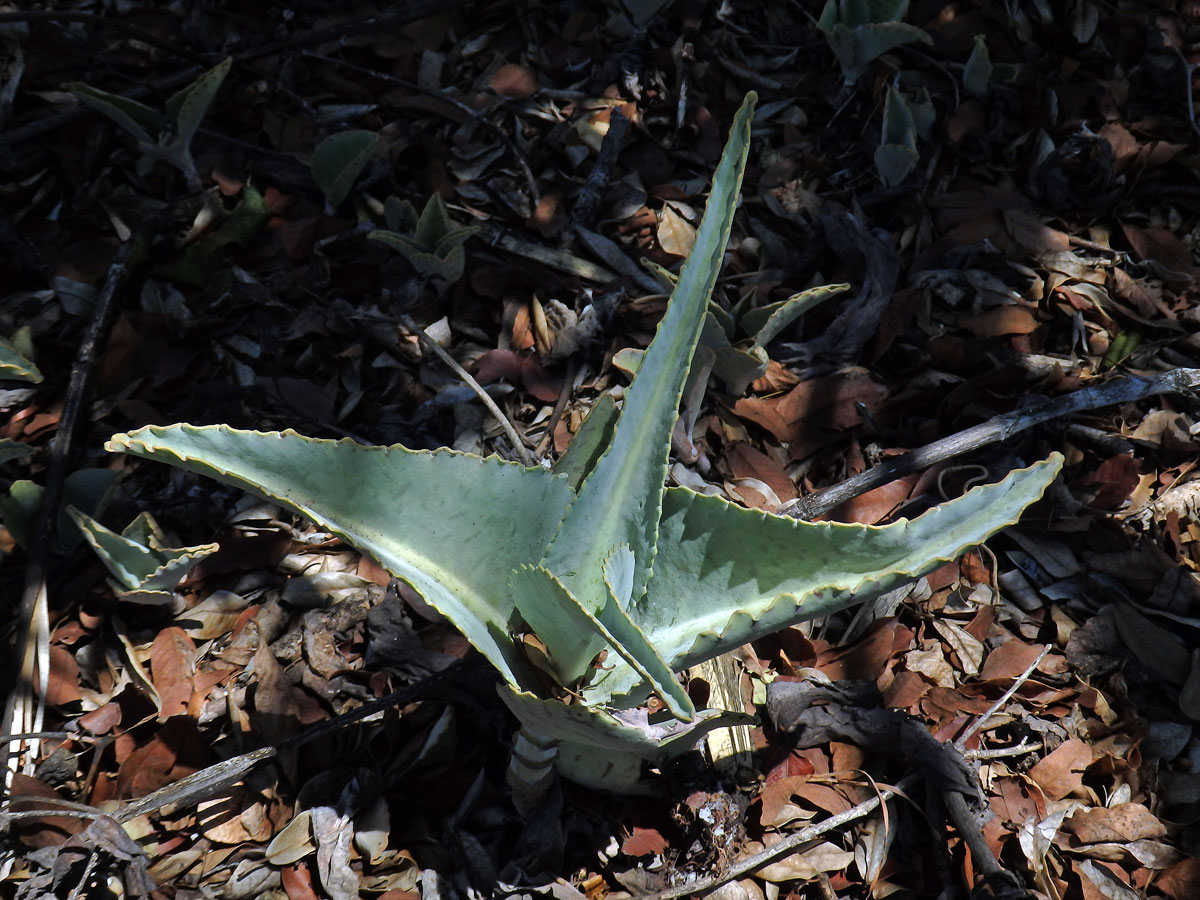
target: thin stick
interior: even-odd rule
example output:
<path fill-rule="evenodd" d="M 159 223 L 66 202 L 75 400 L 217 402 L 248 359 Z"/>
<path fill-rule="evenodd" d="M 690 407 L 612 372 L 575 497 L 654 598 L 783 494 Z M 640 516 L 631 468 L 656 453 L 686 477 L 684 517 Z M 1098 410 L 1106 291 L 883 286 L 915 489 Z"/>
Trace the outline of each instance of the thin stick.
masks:
<path fill-rule="evenodd" d="M 127 261 L 137 238 L 123 243 L 117 250 L 72 367 L 58 431 L 52 443 L 46 474 L 45 489 L 27 559 L 16 647 L 20 655 L 0 728 L 15 733 L 40 732 L 49 675 L 49 632 L 47 582 L 49 549 L 58 518 L 74 438 L 84 411 L 95 366 L 118 309 L 117 299 L 130 275 Z M 25 741 L 11 740 L 6 744 L 5 793 L 9 782 L 8 774 L 16 771 L 15 758 Z M 35 665 L 39 684 L 35 710 L 29 708 L 34 702 L 34 680 Z M 28 744 L 35 753 L 35 739 Z"/>
<path fill-rule="evenodd" d="M 548 451 L 554 435 L 555 430 L 564 413 L 571 394 L 578 366 L 576 361 L 573 357 L 568 360 L 563 383 L 551 415 L 547 423 L 546 431 L 536 448 L 534 454 L 537 459 L 543 459 Z"/>
<path fill-rule="evenodd" d="M 604 189 L 608 187 L 612 171 L 624 143 L 624 139 L 630 124 L 630 119 L 623 115 L 619 107 L 611 108 L 609 127 L 603 139 L 592 169 L 577 196 L 571 216 L 573 226 L 590 229 L 595 219 L 596 209 Z"/>
<path fill-rule="evenodd" d="M 964 758 L 971 761 L 996 759 L 1023 755 L 1043 748 L 1043 744 L 1035 742 L 1029 744 L 1023 741 L 1019 744 L 1011 747 L 971 750 L 964 750 L 962 754 Z"/>
<path fill-rule="evenodd" d="M 1200 384 L 1200 369 L 1179 368 L 1152 376 L 1126 376 L 1099 386 L 1086 388 L 1032 406 L 996 416 L 987 421 L 902 455 L 833 486 L 800 499 L 784 511 L 787 516 L 808 520 L 824 514 L 850 499 L 903 476 L 998 441 L 1005 440 L 1036 425 L 1099 407 L 1138 400 L 1164 393 L 1185 393 L 1195 391 Z"/>
<path fill-rule="evenodd" d="M 443 348 L 435 341 L 406 314 L 401 314 L 400 319 L 401 323 L 418 337 L 424 346 L 433 352 L 474 392 L 489 411 L 498 421 L 523 464 L 530 467 L 535 466 L 536 462 L 509 419 L 475 379 Z"/>
<path fill-rule="evenodd" d="M 876 809 L 883 802 L 897 795 L 908 791 L 918 783 L 916 775 L 909 775 L 893 786 L 850 809 L 789 835 L 778 843 L 755 854 L 737 861 L 723 874 L 652 894 L 639 895 L 636 900 L 673 900 L 688 896 L 705 894 L 782 858 L 802 850 L 803 845 L 832 830 L 864 817 Z"/>
<path fill-rule="evenodd" d="M 973 722 L 953 744 L 959 752 L 963 752 L 967 741 L 980 730 L 989 718 L 1001 709 L 1030 677 L 1053 647 L 1049 644 L 1044 646 L 1041 652 L 1025 671 L 1015 679 L 1013 683 L 1004 693 L 987 711 Z"/>

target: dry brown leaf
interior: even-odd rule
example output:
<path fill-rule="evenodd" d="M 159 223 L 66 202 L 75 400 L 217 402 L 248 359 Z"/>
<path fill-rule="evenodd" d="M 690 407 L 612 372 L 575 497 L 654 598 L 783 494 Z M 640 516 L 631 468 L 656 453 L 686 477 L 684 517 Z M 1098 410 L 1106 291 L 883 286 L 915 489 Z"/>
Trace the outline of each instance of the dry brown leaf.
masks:
<path fill-rule="evenodd" d="M 837 522 L 871 525 L 878 524 L 891 516 L 899 506 L 909 499 L 919 475 L 912 475 L 892 481 L 845 501 L 832 509 L 824 518 Z"/>
<path fill-rule="evenodd" d="M 51 706 L 61 706 L 78 701 L 82 697 L 79 687 L 79 668 L 74 656 L 69 650 L 57 644 L 52 644 L 49 649 L 50 668 L 45 702 Z"/>
<path fill-rule="evenodd" d="M 877 412 L 888 390 L 863 370 L 848 370 L 839 373 L 802 382 L 785 395 L 771 398 L 747 397 L 738 399 L 733 406 L 735 414 L 768 430 L 780 441 L 789 443 L 789 459 L 801 459 L 837 439 L 842 431 L 860 425 L 863 420 L 855 404 L 863 403 L 869 411 Z"/>
<path fill-rule="evenodd" d="M 727 450 L 724 459 L 735 479 L 753 478 L 766 483 L 774 492 L 780 501 L 785 502 L 795 499 L 797 495 L 795 485 L 782 466 L 771 457 L 745 442 L 737 442 Z"/>
<path fill-rule="evenodd" d="M 666 203 L 660 213 L 656 233 L 659 244 L 663 251 L 678 256 L 685 257 L 690 253 L 695 241 L 696 233 L 696 228 L 674 209 L 671 204 Z"/>
<path fill-rule="evenodd" d="M 1200 895 L 1200 858 L 1193 857 L 1181 860 L 1162 872 L 1155 881 L 1155 888 L 1172 900 L 1193 900 Z"/>
<path fill-rule="evenodd" d="M 631 833 L 623 842 L 621 846 L 621 852 L 627 856 L 635 857 L 655 855 L 660 854 L 670 846 L 668 841 L 655 829 L 634 826 Z"/>
<path fill-rule="evenodd" d="M 1082 782 L 1083 774 L 1095 758 L 1092 747 L 1079 739 L 1071 738 L 1033 766 L 1028 776 L 1041 787 L 1048 799 L 1059 800 L 1074 794 L 1086 796 Z"/>
<path fill-rule="evenodd" d="M 1122 220 L 1121 227 L 1126 237 L 1138 256 L 1144 260 L 1157 262 L 1162 268 L 1162 275 L 1166 280 L 1194 282 L 1200 278 L 1200 269 L 1193 261 L 1191 247 L 1170 230 L 1161 226 L 1139 227 Z"/>
<path fill-rule="evenodd" d="M 172 716 L 187 713 L 193 692 L 192 677 L 194 673 L 196 648 L 190 637 L 180 627 L 168 627 L 159 632 L 150 648 L 151 674 L 155 690 L 160 698 L 160 716 L 163 720 Z"/>
<path fill-rule="evenodd" d="M 498 94 L 511 99 L 524 100 L 536 93 L 540 88 L 539 80 L 535 72 L 526 66 L 513 63 L 507 63 L 502 65 L 492 73 L 489 83 L 489 87 Z"/>
<path fill-rule="evenodd" d="M 1142 804 L 1129 802 L 1120 804 L 1110 808 L 1099 807 L 1075 811 L 1066 821 L 1064 829 L 1073 833 L 1081 843 L 1126 842 L 1166 836 L 1166 829 L 1156 816 Z"/>
<path fill-rule="evenodd" d="M 992 650 L 987 656 L 979 672 L 980 680 L 988 681 L 1010 682 L 1027 669 L 1041 652 L 1041 647 L 1023 642 L 1015 639 L 1011 639 Z"/>
<path fill-rule="evenodd" d="M 844 850 L 829 842 L 823 842 L 806 851 L 792 854 L 779 861 L 768 865 L 756 871 L 756 876 L 771 883 L 781 883 L 794 880 L 805 881 L 811 880 L 821 873 L 839 871 L 843 870 L 853 862 L 854 856 L 853 852 Z M 778 843 L 782 839 L 781 835 L 769 834 L 764 836 L 764 845 L 752 841 L 745 849 L 747 855 Z"/>
<path fill-rule="evenodd" d="M 993 338 L 1005 335 L 1021 335 L 1031 333 L 1037 329 L 1038 324 L 1032 313 L 1023 307 L 1011 305 L 997 307 L 976 315 L 961 316 L 958 320 L 958 325 L 968 331 L 977 338 Z"/>

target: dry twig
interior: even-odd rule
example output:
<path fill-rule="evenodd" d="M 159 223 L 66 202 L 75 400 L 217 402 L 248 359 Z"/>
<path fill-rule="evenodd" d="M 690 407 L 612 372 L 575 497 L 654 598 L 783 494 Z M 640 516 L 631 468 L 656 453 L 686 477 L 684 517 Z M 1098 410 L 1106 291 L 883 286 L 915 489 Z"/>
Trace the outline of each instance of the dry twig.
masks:
<path fill-rule="evenodd" d="M 802 498 L 780 512 L 795 518 L 809 520 L 829 512 L 842 503 L 903 476 L 1012 436 L 1040 424 L 1099 407 L 1138 400 L 1164 393 L 1185 393 L 1194 391 L 1200 384 L 1200 369 L 1179 368 L 1152 376 L 1126 376 L 1099 386 L 1086 388 L 1038 404 L 999 415 L 985 422 L 904 454 L 833 486 Z"/>

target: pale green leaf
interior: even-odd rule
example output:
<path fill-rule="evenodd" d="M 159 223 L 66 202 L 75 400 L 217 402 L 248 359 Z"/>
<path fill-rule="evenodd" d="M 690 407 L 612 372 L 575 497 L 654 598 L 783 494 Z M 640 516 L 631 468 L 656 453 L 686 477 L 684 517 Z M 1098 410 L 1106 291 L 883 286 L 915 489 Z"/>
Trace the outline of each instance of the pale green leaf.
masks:
<path fill-rule="evenodd" d="M 415 230 L 419 217 L 412 203 L 407 200 L 401 200 L 394 196 L 389 196 L 385 202 L 384 209 L 384 220 L 387 228 L 396 231 L 411 232 Z"/>
<path fill-rule="evenodd" d="M 885 526 L 805 522 L 738 507 L 718 497 L 709 497 L 681 488 L 667 490 L 659 536 L 660 545 L 647 595 L 630 608 L 630 615 L 675 671 L 690 666 L 792 624 L 834 612 L 878 595 L 954 559 L 1018 519 L 1024 508 L 1039 498 L 1059 472 L 1063 458 L 1059 454 L 1014 473 L 995 485 L 981 486 L 918 517 Z M 586 694 L 591 701 L 609 697 L 622 706 L 646 694 L 636 673 L 617 665 Z"/>
<path fill-rule="evenodd" d="M 874 161 L 882 182 L 889 187 L 896 187 L 902 184 L 919 162 L 919 153 L 914 149 L 908 146 L 896 144 L 888 144 L 877 147 L 874 153 Z"/>
<path fill-rule="evenodd" d="M 161 536 L 153 519 L 144 513 L 118 535 L 75 507 L 69 507 L 68 511 L 83 535 L 116 581 L 118 595 L 127 600 L 160 603 L 169 602 L 175 589 L 195 564 L 219 550 L 217 543 L 178 548 L 168 548 L 161 545 Z M 132 535 L 142 537 L 142 541 L 136 540 Z"/>
<path fill-rule="evenodd" d="M 445 257 L 453 250 L 458 248 L 470 238 L 479 232 L 480 228 L 476 226 L 456 226 L 451 229 L 431 248 L 434 256 Z"/>
<path fill-rule="evenodd" d="M 904 97 L 893 85 L 889 85 L 885 97 L 881 135 L 881 144 L 896 144 L 916 148 L 916 129 L 912 114 Z"/>
<path fill-rule="evenodd" d="M 628 544 L 637 559 L 633 597 L 643 595 L 653 558 L 672 433 L 684 384 L 728 241 L 749 146 L 749 131 L 756 95 L 750 93 L 735 118 L 691 255 L 686 261 L 666 313 L 626 395 L 611 446 L 582 485 L 577 498 L 546 553 L 543 565 L 558 576 L 586 610 L 600 611 L 609 598 L 599 574 L 604 561 L 617 545 Z"/>
<path fill-rule="evenodd" d="M 310 169 L 315 182 L 325 195 L 327 206 L 334 210 L 347 198 L 354 183 L 376 150 L 379 137 L 373 132 L 361 130 L 351 130 L 332 135 L 316 146 L 310 160 Z"/>
<path fill-rule="evenodd" d="M 32 447 L 22 442 L 5 439 L 0 439 L 0 464 L 31 455 L 34 451 Z"/>
<path fill-rule="evenodd" d="M 313 440 L 290 431 L 265 433 L 240 431 L 223 426 L 150 427 L 112 437 L 107 449 L 157 459 L 263 494 L 307 516 L 378 559 L 392 573 L 412 584 L 434 608 L 449 618 L 512 684 L 525 684 L 528 670 L 508 634 L 514 605 L 503 587 L 505 575 L 526 561 L 539 559 L 572 496 L 564 478 L 490 457 L 486 459 L 452 451 L 411 451 L 401 446 L 371 447 L 348 441 Z"/>
<path fill-rule="evenodd" d="M 610 441 L 617 418 L 618 410 L 612 397 L 606 393 L 596 401 L 566 450 L 554 464 L 551 470 L 565 475 L 572 490 L 576 490 L 593 467 Z"/>
<path fill-rule="evenodd" d="M 715 353 L 712 372 L 726 384 L 726 389 L 732 396 L 743 396 L 753 381 L 763 376 L 768 368 L 768 355 L 762 347 L 752 346 L 746 347 L 730 347 Z"/>
<path fill-rule="evenodd" d="M 443 238 L 458 226 L 451 218 L 444 202 L 439 194 L 433 193 L 425 205 L 417 224 L 414 235 L 419 245 L 431 252 Z"/>
<path fill-rule="evenodd" d="M 683 722 L 663 714 L 649 716 L 644 708 L 611 712 L 599 708 L 542 699 L 532 694 L 501 685 L 498 689 L 501 697 L 525 727 L 552 739 L 586 745 L 599 749 L 634 753 L 644 759 L 661 761 L 691 749 L 700 738 L 715 728 L 755 722 L 752 716 L 711 709 L 701 710 L 692 722 Z"/>
<path fill-rule="evenodd" d="M 598 614 L 593 614 L 582 607 L 560 580 L 543 567 L 525 565 L 515 569 L 510 578 L 509 587 L 520 614 L 546 646 L 550 660 L 564 685 L 571 685 L 577 678 L 567 673 L 579 670 L 588 673 L 597 654 L 607 646 L 638 674 L 638 678 L 651 686 L 674 715 L 682 719 L 691 719 L 695 710 L 678 680 L 622 609 L 612 598 Z M 621 578 L 632 588 L 632 559 L 623 563 L 627 570 Z"/>

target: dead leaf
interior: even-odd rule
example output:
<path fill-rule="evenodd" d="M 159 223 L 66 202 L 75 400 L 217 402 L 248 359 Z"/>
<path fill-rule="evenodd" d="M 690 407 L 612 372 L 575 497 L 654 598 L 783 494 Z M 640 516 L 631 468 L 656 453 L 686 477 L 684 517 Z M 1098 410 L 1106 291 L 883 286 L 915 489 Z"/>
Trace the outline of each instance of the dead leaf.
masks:
<path fill-rule="evenodd" d="M 1007 305 L 997 307 L 977 315 L 960 316 L 957 324 L 979 338 L 993 338 L 1006 335 L 1019 335 L 1033 333 L 1038 327 L 1037 321 L 1029 310 L 1015 305 Z"/>
<path fill-rule="evenodd" d="M 631 833 L 623 842 L 621 846 L 621 852 L 628 856 L 635 857 L 647 856 L 660 854 L 671 845 L 656 829 L 634 826 Z"/>
<path fill-rule="evenodd" d="M 1073 833 L 1079 841 L 1085 844 L 1107 842 L 1128 842 L 1166 836 L 1166 827 L 1144 805 L 1136 803 L 1123 803 L 1109 808 L 1101 807 L 1077 810 L 1066 821 L 1064 828 Z"/>
<path fill-rule="evenodd" d="M 690 253 L 696 237 L 696 229 L 673 208 L 671 204 L 667 203 L 659 214 L 656 234 L 660 246 L 665 252 L 678 256 L 685 257 Z"/>
<path fill-rule="evenodd" d="M 511 99 L 524 100 L 535 94 L 540 88 L 539 80 L 535 72 L 528 67 L 513 63 L 506 63 L 493 72 L 489 81 L 489 85 L 493 91 L 500 95 Z"/>
<path fill-rule="evenodd" d="M 1082 782 L 1083 774 L 1095 758 L 1092 747 L 1079 739 L 1071 738 L 1033 766 L 1029 772 L 1029 777 L 1039 785 L 1050 800 L 1059 800 L 1072 795 L 1085 796 Z"/>

